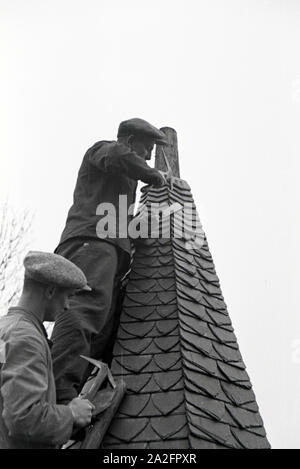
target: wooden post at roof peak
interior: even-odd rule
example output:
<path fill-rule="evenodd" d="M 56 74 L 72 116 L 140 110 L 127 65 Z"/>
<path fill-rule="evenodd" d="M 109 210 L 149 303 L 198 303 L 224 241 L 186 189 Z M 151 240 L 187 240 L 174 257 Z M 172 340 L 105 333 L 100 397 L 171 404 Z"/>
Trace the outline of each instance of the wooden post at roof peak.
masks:
<path fill-rule="evenodd" d="M 165 133 L 169 144 L 168 146 L 163 146 L 158 145 L 156 146 L 155 163 L 155 168 L 162 171 L 166 171 L 167 170 L 163 154 L 163 150 L 167 158 L 171 167 L 174 177 L 180 177 L 179 161 L 178 148 L 177 138 L 177 134 L 175 130 L 169 127 L 164 127 L 159 130 Z"/>

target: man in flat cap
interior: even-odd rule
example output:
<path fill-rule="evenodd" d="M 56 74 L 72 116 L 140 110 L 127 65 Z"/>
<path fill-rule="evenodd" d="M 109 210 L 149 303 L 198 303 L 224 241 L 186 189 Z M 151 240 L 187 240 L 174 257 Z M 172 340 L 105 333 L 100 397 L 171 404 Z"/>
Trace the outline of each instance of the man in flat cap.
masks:
<path fill-rule="evenodd" d="M 0 319 L 0 449 L 57 448 L 68 441 L 74 429 L 88 425 L 91 420 L 93 405 L 87 400 L 75 398 L 67 405 L 56 405 L 56 393 L 49 342 L 42 321 L 53 321 L 57 311 L 64 311 L 68 308 L 69 296 L 82 289 L 89 290 L 84 274 L 77 266 L 59 255 L 39 252 L 29 252 L 24 261 L 25 273 L 23 291 L 18 305 L 9 309 L 8 314 Z"/>
<path fill-rule="evenodd" d="M 108 231 L 103 239 L 96 227 L 104 214 L 98 210 L 100 204 L 111 204 L 115 210 L 116 220 L 120 220 L 129 213 L 134 202 L 138 180 L 159 187 L 166 182 L 161 172 L 148 166 L 146 161 L 150 160 L 152 151 L 155 144 L 163 145 L 167 143 L 165 134 L 147 122 L 137 117 L 121 123 L 118 130 L 117 141 L 98 141 L 86 153 L 80 168 L 74 194 L 74 201 L 67 218 L 66 225 L 56 252 L 69 259 L 82 269 L 93 291 L 79 293 L 72 299 L 67 314 L 58 315 L 52 335 L 53 347 L 52 351 L 58 398 L 60 402 L 66 402 L 76 396 L 82 385 L 86 369 L 86 363 L 79 358 L 80 354 L 109 361 L 107 350 L 112 348 L 112 336 L 116 326 L 116 304 L 118 297 L 120 280 L 129 268 L 131 248 L 129 237 L 120 234 L 118 221 L 114 226 L 114 230 Z M 126 202 L 121 208 L 119 205 L 120 195 Z M 131 214 L 127 219 L 128 224 L 132 218 Z"/>

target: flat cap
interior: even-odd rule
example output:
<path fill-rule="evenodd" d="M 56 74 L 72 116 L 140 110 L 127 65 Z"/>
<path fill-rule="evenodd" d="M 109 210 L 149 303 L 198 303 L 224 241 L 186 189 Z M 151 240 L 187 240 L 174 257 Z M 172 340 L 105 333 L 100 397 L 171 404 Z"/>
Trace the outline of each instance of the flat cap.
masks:
<path fill-rule="evenodd" d="M 168 143 L 166 136 L 163 132 L 155 127 L 151 124 L 144 120 L 139 118 L 133 118 L 128 120 L 127 120 L 120 123 L 117 136 L 120 137 L 132 135 L 143 135 L 148 137 L 153 138 L 156 144 L 161 145 L 167 145 Z"/>
<path fill-rule="evenodd" d="M 24 259 L 25 275 L 27 277 L 44 284 L 55 285 L 62 288 L 73 289 L 80 289 L 88 291 L 92 290 L 87 284 L 87 280 L 82 270 L 73 263 L 60 255 L 51 253 L 36 251 L 30 251 Z"/>

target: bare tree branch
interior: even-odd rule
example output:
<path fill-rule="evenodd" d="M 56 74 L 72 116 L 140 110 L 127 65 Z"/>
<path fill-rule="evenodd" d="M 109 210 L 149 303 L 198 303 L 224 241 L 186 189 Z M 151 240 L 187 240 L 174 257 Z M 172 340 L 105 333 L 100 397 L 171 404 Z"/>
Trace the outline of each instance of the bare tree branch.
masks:
<path fill-rule="evenodd" d="M 7 310 L 17 299 L 21 291 L 23 279 L 23 259 L 28 248 L 33 217 L 29 211 L 25 211 L 21 213 L 14 211 L 7 202 L 0 207 L 0 314 L 4 314 Z"/>

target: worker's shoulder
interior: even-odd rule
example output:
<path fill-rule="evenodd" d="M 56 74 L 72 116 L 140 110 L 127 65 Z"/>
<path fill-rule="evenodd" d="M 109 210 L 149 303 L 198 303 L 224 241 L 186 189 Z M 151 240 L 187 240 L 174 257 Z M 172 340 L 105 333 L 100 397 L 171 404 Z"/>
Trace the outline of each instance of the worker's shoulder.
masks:
<path fill-rule="evenodd" d="M 109 145 L 113 145 L 117 143 L 116 141 L 112 140 L 102 140 L 95 143 L 87 150 L 86 155 L 89 154 L 93 153 L 103 147 Z"/>
<path fill-rule="evenodd" d="M 25 340 L 26 342 L 34 340 L 34 342 L 40 345 L 44 344 L 44 339 L 42 333 L 38 330 L 37 326 L 26 317 L 16 311 L 0 318 L 0 338 L 5 341 L 8 342 L 16 340 L 20 341 Z"/>

